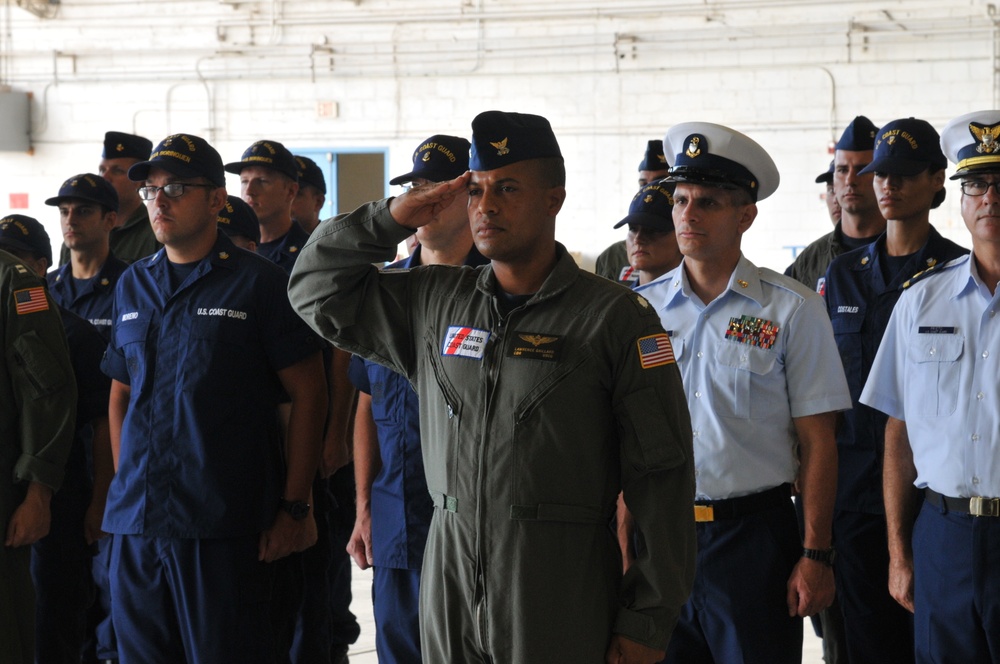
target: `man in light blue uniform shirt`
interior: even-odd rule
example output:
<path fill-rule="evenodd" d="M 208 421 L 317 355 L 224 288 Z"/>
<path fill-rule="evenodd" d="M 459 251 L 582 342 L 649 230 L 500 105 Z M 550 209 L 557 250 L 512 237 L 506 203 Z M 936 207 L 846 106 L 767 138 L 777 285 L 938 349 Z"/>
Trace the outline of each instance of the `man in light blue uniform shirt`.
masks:
<path fill-rule="evenodd" d="M 672 126 L 664 144 L 676 158 L 667 180 L 675 181 L 673 220 L 683 258 L 681 265 L 639 292 L 654 304 L 671 339 L 683 379 L 692 419 L 697 484 L 695 513 L 698 535 L 696 584 L 668 648 L 666 662 L 801 662 L 802 618 L 829 606 L 834 596 L 831 531 L 836 472 L 835 413 L 850 406 L 850 397 L 822 298 L 794 280 L 754 265 L 741 254 L 741 238 L 757 216 L 756 202 L 774 193 L 780 177 L 769 155 L 750 138 L 723 126 L 697 122 Z M 800 540 L 791 498 L 791 484 L 797 481 L 804 501 L 804 542 Z"/>
<path fill-rule="evenodd" d="M 887 414 L 883 484 L 889 543 L 889 589 L 894 598 L 914 614 L 915 649 L 917 662 L 997 662 L 1000 655 L 1000 392 L 997 383 L 1000 331 L 995 315 L 1000 309 L 996 292 L 1000 274 L 1000 147 L 1000 110 L 970 113 L 951 120 L 942 133 L 942 150 L 957 167 L 955 178 L 961 178 L 962 216 L 972 236 L 973 254 L 939 264 L 910 281 L 893 312 L 860 401 Z"/>

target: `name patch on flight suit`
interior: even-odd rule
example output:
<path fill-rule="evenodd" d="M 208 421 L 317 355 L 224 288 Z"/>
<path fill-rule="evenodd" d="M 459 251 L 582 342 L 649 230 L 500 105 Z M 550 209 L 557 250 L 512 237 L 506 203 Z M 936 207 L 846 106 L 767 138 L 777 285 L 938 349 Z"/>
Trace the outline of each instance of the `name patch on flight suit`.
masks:
<path fill-rule="evenodd" d="M 463 326 L 449 326 L 442 345 L 442 355 L 468 357 L 473 359 L 482 360 L 485 352 L 486 344 L 490 336 L 489 331 Z"/>
<path fill-rule="evenodd" d="M 564 338 L 559 336 L 533 333 L 516 332 L 515 337 L 507 352 L 507 357 L 522 358 L 550 361 L 559 361 L 561 354 L 561 350 Z"/>

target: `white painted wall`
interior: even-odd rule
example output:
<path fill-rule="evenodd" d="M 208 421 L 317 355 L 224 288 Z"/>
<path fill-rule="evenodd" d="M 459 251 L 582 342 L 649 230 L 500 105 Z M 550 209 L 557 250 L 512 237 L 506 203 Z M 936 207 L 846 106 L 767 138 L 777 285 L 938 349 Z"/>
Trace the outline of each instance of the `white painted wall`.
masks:
<path fill-rule="evenodd" d="M 96 169 L 104 130 L 140 132 L 155 141 L 182 130 L 209 138 L 229 162 L 256 138 L 273 138 L 291 147 L 389 148 L 389 176 L 408 170 L 412 149 L 430 133 L 468 134 L 471 118 L 491 108 L 543 114 L 552 121 L 568 164 L 568 199 L 559 223 L 559 239 L 591 265 L 598 252 L 621 235 L 611 227 L 624 214 L 635 187 L 636 167 L 648 138 L 661 137 L 672 123 L 697 119 L 723 123 L 746 132 L 770 151 L 782 175 L 778 193 L 760 205 L 759 218 L 744 240 L 745 252 L 756 262 L 782 270 L 791 260 L 790 245 L 804 245 L 830 228 L 814 177 L 829 163 L 828 145 L 854 116 L 863 112 L 878 124 L 903 116 L 920 116 L 940 128 L 953 116 L 977 109 L 999 107 L 995 55 L 998 31 L 993 5 L 983 0 L 869 0 L 864 2 L 803 0 L 550 0 L 546 3 L 524 0 L 67 0 L 56 6 L 41 0 L 20 0 L 51 16 L 42 19 L 8 0 L 0 16 L 0 81 L 32 95 L 32 154 L 0 153 L 0 214 L 7 213 L 10 193 L 29 193 L 29 213 L 43 221 L 58 244 L 57 214 L 42 204 L 68 175 Z M 948 201 L 931 215 L 941 232 L 967 245 L 952 182 Z M 320 117 L 319 108 L 335 101 L 336 117 Z"/>

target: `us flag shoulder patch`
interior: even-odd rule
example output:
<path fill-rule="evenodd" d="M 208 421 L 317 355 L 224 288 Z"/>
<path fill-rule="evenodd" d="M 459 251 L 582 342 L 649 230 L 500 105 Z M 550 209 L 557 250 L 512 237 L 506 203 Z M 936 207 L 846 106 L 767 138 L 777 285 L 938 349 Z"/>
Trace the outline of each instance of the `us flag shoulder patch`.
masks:
<path fill-rule="evenodd" d="M 664 333 L 639 338 L 637 342 L 641 367 L 647 369 L 655 367 L 674 363 L 675 361 L 673 350 L 668 335 Z"/>
<path fill-rule="evenodd" d="M 40 286 L 18 290 L 13 292 L 16 308 L 16 313 L 19 315 L 48 310 L 49 304 L 44 288 Z"/>

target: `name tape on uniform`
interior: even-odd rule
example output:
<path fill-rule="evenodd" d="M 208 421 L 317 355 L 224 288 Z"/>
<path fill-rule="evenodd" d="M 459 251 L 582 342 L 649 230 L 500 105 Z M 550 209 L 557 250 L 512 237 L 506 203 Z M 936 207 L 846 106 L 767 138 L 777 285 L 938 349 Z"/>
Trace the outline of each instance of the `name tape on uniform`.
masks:
<path fill-rule="evenodd" d="M 466 357 L 479 360 L 483 358 L 487 342 L 491 332 L 465 326 L 449 326 L 442 345 L 442 355 Z"/>

